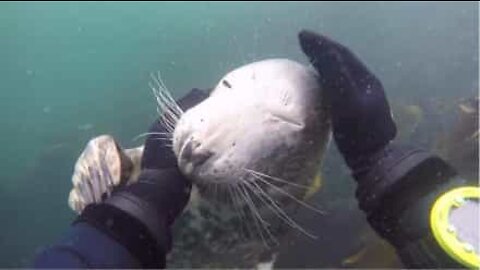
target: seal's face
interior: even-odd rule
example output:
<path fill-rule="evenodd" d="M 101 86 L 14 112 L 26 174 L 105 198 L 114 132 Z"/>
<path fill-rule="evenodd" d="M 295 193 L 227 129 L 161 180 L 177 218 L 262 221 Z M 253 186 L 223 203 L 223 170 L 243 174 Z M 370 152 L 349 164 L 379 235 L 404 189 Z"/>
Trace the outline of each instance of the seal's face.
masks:
<path fill-rule="evenodd" d="M 329 123 L 315 74 L 300 64 L 287 60 L 278 59 L 258 62 L 239 68 L 226 75 L 207 99 L 184 113 L 175 102 L 159 77 L 153 76 L 152 88 L 161 112 L 160 119 L 167 132 L 148 133 L 158 135 L 157 139 L 172 142 L 181 171 L 193 181 L 196 187 L 192 192 L 191 199 L 184 215 L 177 220 L 176 241 L 172 251 L 171 262 L 180 267 L 201 267 L 213 263 L 226 267 L 252 268 L 272 250 L 264 250 L 265 245 L 276 244 L 276 237 L 285 235 L 284 224 L 308 234 L 290 217 L 291 201 L 303 202 L 293 197 L 305 190 L 297 188 L 312 180 L 319 168 L 321 159 L 329 134 Z M 106 140 L 96 138 L 86 149 L 77 162 L 73 178 L 74 187 L 70 196 L 70 206 L 80 212 L 88 204 L 102 200 L 104 192 L 110 193 L 115 186 L 132 183 L 138 180 L 135 170 L 140 169 L 141 149 L 123 151 L 111 137 Z M 127 156 L 136 169 L 130 171 L 131 176 L 128 180 L 123 178 L 123 155 Z M 218 200 L 230 203 L 221 205 Z M 252 237 L 252 241 L 244 240 Z M 208 256 L 208 262 L 203 261 Z"/>
<path fill-rule="evenodd" d="M 266 175 L 295 183 L 310 181 L 317 171 L 329 135 L 329 122 L 322 102 L 321 91 L 314 73 L 300 64 L 286 59 L 273 59 L 253 63 L 239 68 L 229 73 L 221 80 L 208 98 L 182 115 L 175 128 L 173 136 L 173 148 L 178 160 L 180 170 L 201 188 L 211 185 L 221 189 L 232 185 L 236 185 L 259 178 L 266 180 L 262 175 Z"/>

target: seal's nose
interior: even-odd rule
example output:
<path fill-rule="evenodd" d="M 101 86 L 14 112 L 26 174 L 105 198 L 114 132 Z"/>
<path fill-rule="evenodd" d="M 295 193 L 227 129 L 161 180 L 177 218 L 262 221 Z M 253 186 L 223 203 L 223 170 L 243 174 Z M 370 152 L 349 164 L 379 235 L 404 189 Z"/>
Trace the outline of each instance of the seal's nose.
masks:
<path fill-rule="evenodd" d="M 182 160 L 185 160 L 195 167 L 200 165 L 206 162 L 209 158 L 213 156 L 213 152 L 211 152 L 201 147 L 201 143 L 197 141 L 192 137 L 185 143 L 185 144 L 182 149 L 180 155 Z"/>
<path fill-rule="evenodd" d="M 226 124 L 224 120 L 226 117 L 224 112 L 229 112 L 223 105 L 219 105 L 218 100 L 211 97 L 183 114 L 176 127 L 174 133 L 174 151 L 177 157 L 179 168 L 188 174 L 193 173 L 196 168 L 201 166 L 208 161 L 212 159 L 212 156 L 222 153 L 224 148 L 225 138 L 231 131 L 232 125 Z"/>

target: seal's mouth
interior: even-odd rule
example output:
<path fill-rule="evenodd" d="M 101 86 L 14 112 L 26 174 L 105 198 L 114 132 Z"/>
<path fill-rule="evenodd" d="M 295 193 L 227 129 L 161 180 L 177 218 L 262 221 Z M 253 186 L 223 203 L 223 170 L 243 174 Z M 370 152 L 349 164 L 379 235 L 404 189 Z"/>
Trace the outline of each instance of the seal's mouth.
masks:
<path fill-rule="evenodd" d="M 189 137 L 181 147 L 179 152 L 178 159 L 179 167 L 183 169 L 185 174 L 190 176 L 200 167 L 213 157 L 215 153 L 201 149 L 201 143 L 197 141 L 192 137 Z"/>

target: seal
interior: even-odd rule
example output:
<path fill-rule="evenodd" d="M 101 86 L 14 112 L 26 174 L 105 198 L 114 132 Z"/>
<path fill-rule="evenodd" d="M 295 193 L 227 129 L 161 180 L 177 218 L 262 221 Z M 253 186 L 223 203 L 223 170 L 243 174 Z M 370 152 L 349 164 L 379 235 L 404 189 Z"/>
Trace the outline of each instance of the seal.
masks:
<path fill-rule="evenodd" d="M 302 198 L 309 193 L 320 170 L 322 159 L 330 137 L 330 121 L 316 73 L 302 64 L 286 59 L 268 59 L 240 67 L 226 74 L 218 83 L 207 99 L 186 111 L 180 109 L 159 77 L 155 77 L 152 85 L 159 108 L 160 117 L 169 131 L 158 135 L 169 142 L 178 160 L 179 168 L 194 184 L 190 201 L 183 215 L 177 220 L 173 230 L 175 241 L 168 260 L 169 266 L 186 268 L 211 266 L 220 267 L 253 267 L 262 261 L 269 261 L 273 259 L 272 244 L 278 244 L 278 238 L 290 227 L 312 236 L 291 218 L 296 207 L 302 206 L 319 211 L 304 202 Z M 69 201 L 71 208 L 79 212 L 88 204 L 100 201 L 102 197 L 109 194 L 115 186 L 133 184 L 138 176 L 142 147 L 124 150 L 108 135 L 91 140 L 77 162 L 72 180 L 74 185 Z"/>
<path fill-rule="evenodd" d="M 223 77 L 206 100 L 182 114 L 175 126 L 173 137 L 173 150 L 177 157 L 180 170 L 198 186 L 204 197 L 235 203 L 235 194 L 242 197 L 241 202 L 253 200 L 264 201 L 269 208 L 277 208 L 271 200 L 289 194 L 293 196 L 299 195 L 299 189 L 294 187 L 309 185 L 317 173 L 330 136 L 330 122 L 320 87 L 315 72 L 296 62 L 286 59 L 268 59 L 243 66 L 229 73 Z"/>

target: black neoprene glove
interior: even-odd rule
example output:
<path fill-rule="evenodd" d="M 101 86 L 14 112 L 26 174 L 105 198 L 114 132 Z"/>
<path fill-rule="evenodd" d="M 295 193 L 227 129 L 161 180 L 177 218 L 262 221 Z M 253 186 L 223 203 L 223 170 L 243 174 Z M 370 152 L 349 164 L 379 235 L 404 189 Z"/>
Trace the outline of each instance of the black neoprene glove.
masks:
<path fill-rule="evenodd" d="M 330 113 L 333 127 L 333 135 L 337 146 L 358 184 L 357 193 L 360 206 L 364 211 L 369 212 L 379 203 L 379 198 L 383 192 L 382 187 L 376 187 L 376 184 L 384 185 L 381 180 L 374 176 L 376 183 L 372 184 L 368 175 L 382 158 L 388 153 L 392 152 L 388 146 L 396 135 L 396 126 L 392 118 L 388 102 L 386 98 L 382 84 L 368 69 L 349 49 L 325 36 L 308 31 L 302 31 L 299 35 L 300 46 L 318 73 L 320 83 L 326 99 Z M 409 155 L 403 152 L 400 156 Z"/>
<path fill-rule="evenodd" d="M 299 35 L 301 48 L 319 74 L 319 80 L 328 102 L 333 125 L 333 132 L 336 144 L 357 182 L 356 196 L 360 207 L 366 214 L 369 223 L 377 233 L 390 242 L 396 249 L 406 267 L 430 268 L 435 267 L 452 267 L 456 264 L 442 251 L 432 237 L 429 220 L 429 210 L 437 196 L 454 187 L 464 185 L 463 180 L 457 178 L 455 170 L 440 158 L 416 147 L 401 145 L 393 142 L 396 132 L 396 127 L 381 83 L 348 48 L 324 36 L 308 31 L 302 31 Z"/>
<path fill-rule="evenodd" d="M 152 134 L 147 137 L 142 158 L 142 170 L 138 182 L 116 190 L 104 203 L 87 206 L 77 222 L 85 221 L 93 225 L 115 239 L 126 247 L 132 255 L 136 257 L 144 268 L 160 268 L 165 267 L 165 257 L 171 248 L 171 238 L 170 227 L 176 218 L 183 210 L 189 200 L 191 184 L 180 172 L 177 165 L 176 158 L 164 135 L 154 134 L 155 133 L 166 133 L 168 129 L 157 119 L 148 132 Z M 208 96 L 206 92 L 194 88 L 191 92 L 177 102 L 184 111 L 200 102 Z"/>
<path fill-rule="evenodd" d="M 352 167 L 362 159 L 376 152 L 387 145 L 396 136 L 396 127 L 391 115 L 389 106 L 381 83 L 351 51 L 342 45 L 324 36 L 308 31 L 303 31 L 299 34 L 300 44 L 303 51 L 308 57 L 319 74 L 322 87 L 328 102 L 331 114 L 335 141 L 347 164 Z"/>
<path fill-rule="evenodd" d="M 177 159 L 173 152 L 171 144 L 171 140 L 167 140 L 170 136 L 166 136 L 168 131 L 165 125 L 159 119 L 152 124 L 149 130 L 150 135 L 146 139 L 141 163 L 142 171 L 138 183 L 127 188 L 129 192 L 147 201 L 156 207 L 159 212 L 166 216 L 168 225 L 171 225 L 173 221 L 184 208 L 190 196 L 191 182 L 180 173 L 177 163 Z M 194 89 L 177 102 L 180 108 L 185 111 L 199 103 L 208 96 L 207 92 L 198 89 Z"/>

